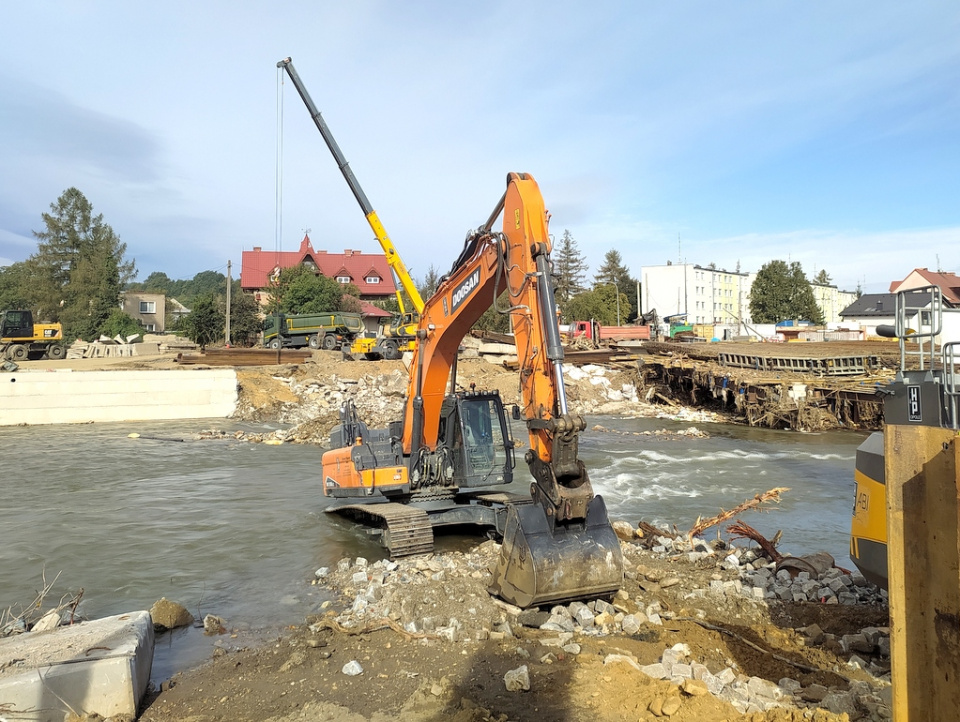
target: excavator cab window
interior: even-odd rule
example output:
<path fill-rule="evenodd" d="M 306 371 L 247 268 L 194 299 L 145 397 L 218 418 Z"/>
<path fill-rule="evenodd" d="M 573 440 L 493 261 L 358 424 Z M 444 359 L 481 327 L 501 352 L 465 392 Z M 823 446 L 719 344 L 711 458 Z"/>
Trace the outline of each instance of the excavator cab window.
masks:
<path fill-rule="evenodd" d="M 0 337 L 24 338 L 33 336 L 33 331 L 32 312 L 23 310 L 9 310 L 3 312 L 2 319 L 0 319 Z"/>
<path fill-rule="evenodd" d="M 463 449 L 457 460 L 462 466 L 458 474 L 463 480 L 461 486 L 472 487 L 508 483 L 512 480 L 513 444 L 506 432 L 503 406 L 498 396 L 464 397 L 459 402 L 459 427 L 456 431 L 455 447 Z"/>

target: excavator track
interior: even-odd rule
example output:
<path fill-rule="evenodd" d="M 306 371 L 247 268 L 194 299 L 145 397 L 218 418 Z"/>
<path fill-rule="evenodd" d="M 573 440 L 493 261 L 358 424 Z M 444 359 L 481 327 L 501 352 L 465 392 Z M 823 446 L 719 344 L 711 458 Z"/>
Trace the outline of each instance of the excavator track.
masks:
<path fill-rule="evenodd" d="M 390 502 L 390 503 L 344 505 L 326 510 L 341 515 L 366 525 L 380 528 L 383 532 L 382 543 L 388 549 L 391 559 L 418 554 L 433 552 L 433 528 L 427 513 L 421 509 L 404 504 Z"/>

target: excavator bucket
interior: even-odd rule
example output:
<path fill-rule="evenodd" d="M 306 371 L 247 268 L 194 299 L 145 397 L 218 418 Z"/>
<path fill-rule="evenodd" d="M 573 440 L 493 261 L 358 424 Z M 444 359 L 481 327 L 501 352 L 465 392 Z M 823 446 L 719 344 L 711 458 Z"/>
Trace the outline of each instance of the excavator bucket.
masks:
<path fill-rule="evenodd" d="M 521 608 L 612 595 L 621 587 L 623 580 L 623 560 L 619 540 L 610 524 L 603 498 L 596 495 L 588 504 L 585 523 L 566 526 L 557 525 L 551 530 L 544 509 L 538 504 L 511 506 L 508 510 L 501 553 L 489 592 Z"/>

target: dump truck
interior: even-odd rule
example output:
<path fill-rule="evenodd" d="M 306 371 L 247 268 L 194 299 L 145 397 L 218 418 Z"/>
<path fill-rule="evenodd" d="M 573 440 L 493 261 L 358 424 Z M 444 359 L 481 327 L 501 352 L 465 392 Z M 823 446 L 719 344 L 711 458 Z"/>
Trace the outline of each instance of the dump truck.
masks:
<path fill-rule="evenodd" d="M 292 348 L 309 346 L 310 348 L 331 350 L 341 348 L 345 342 L 351 345 L 364 329 L 360 314 L 336 311 L 313 314 L 274 314 L 267 317 L 264 322 L 263 339 L 264 345 L 269 348 Z"/>
<path fill-rule="evenodd" d="M 646 325 L 608 326 L 592 321 L 576 321 L 568 325 L 565 329 L 560 327 L 569 342 L 581 337 L 595 345 L 606 342 L 613 342 L 629 340 L 649 340 L 651 336 L 651 327 Z"/>
<path fill-rule="evenodd" d="M 40 324 L 34 323 L 32 311 L 28 310 L 5 310 L 0 313 L 0 358 L 16 362 L 39 358 L 62 359 L 66 354 L 66 349 L 63 343 L 63 331 L 61 323 Z"/>

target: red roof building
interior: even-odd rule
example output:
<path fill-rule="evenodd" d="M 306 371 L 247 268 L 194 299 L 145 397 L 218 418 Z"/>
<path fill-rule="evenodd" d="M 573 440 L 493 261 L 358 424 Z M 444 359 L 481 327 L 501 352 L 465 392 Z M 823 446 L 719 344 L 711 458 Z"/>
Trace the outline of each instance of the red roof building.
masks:
<path fill-rule="evenodd" d="M 904 280 L 892 282 L 889 291 L 893 293 L 931 286 L 936 286 L 940 288 L 943 299 L 946 304 L 953 307 L 960 307 L 960 277 L 953 273 L 947 272 L 932 272 L 925 268 L 916 268 Z"/>
<path fill-rule="evenodd" d="M 386 259 L 382 253 L 365 253 L 348 249 L 341 253 L 331 253 L 313 248 L 308 235 L 305 235 L 297 251 L 265 251 L 260 247 L 254 247 L 252 251 L 242 251 L 240 280 L 242 289 L 249 292 L 269 291 L 270 278 L 280 270 L 298 265 L 305 265 L 314 269 L 316 273 L 335 279 L 344 284 L 351 283 L 359 289 L 362 301 L 378 301 L 394 296 L 396 292 L 393 276 Z"/>

